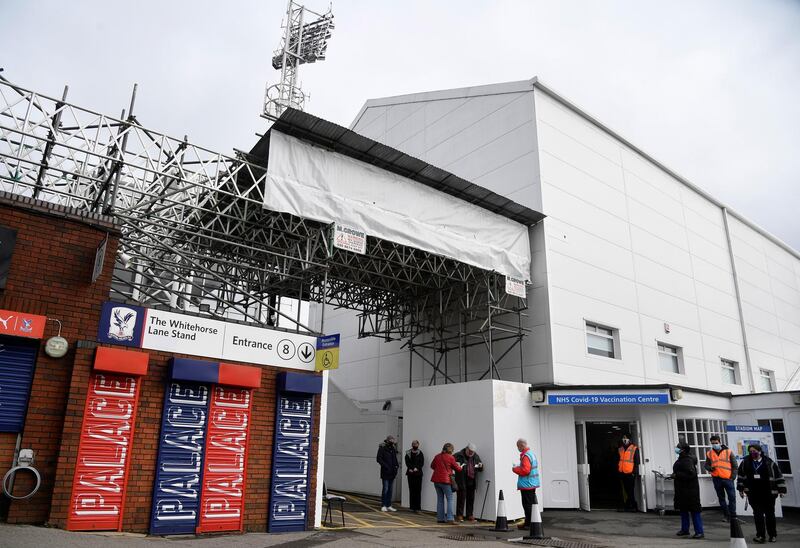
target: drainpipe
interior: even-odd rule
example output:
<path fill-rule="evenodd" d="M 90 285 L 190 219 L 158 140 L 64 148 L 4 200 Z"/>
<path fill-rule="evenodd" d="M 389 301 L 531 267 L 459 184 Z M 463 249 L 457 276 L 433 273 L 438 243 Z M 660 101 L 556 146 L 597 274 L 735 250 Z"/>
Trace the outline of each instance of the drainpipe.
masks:
<path fill-rule="evenodd" d="M 750 393 L 755 393 L 756 390 L 749 347 L 747 339 L 747 333 L 744 318 L 741 295 L 739 286 L 738 277 L 729 226 L 728 219 L 728 212 L 726 207 L 722 207 L 723 218 L 728 250 L 731 264 L 738 311 L 745 353 L 746 367 L 747 374 L 750 386 Z"/>

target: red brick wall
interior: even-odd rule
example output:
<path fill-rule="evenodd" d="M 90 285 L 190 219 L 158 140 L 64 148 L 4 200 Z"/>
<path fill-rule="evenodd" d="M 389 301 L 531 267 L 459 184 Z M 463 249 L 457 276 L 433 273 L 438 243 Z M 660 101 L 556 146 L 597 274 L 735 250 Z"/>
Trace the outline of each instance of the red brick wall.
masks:
<path fill-rule="evenodd" d="M 22 446 L 35 449 L 35 467 L 42 473 L 42 488 L 31 500 L 11 503 L 7 521 L 14 523 L 51 523 L 62 528 L 66 523 L 85 401 L 95 349 L 88 347 L 76 348 L 76 341 L 95 341 L 102 303 L 108 299 L 113 263 L 118 241 L 112 226 L 101 222 L 83 222 L 40 205 L 13 204 L 0 196 L 0 225 L 18 230 L 16 246 L 6 290 L 0 291 L 0 308 L 43 315 L 62 320 L 62 334 L 70 343 L 70 352 L 61 359 L 48 358 L 41 348 L 37 361 L 28 413 L 25 424 Z M 151 351 L 149 372 L 142 383 L 129 471 L 123 529 L 127 531 L 146 532 L 148 528 L 164 392 L 167 360 L 173 355 Z M 276 399 L 275 386 L 279 368 L 262 367 L 262 386 L 254 395 L 248 454 L 244 527 L 246 531 L 265 531 L 267 526 Z M 319 427 L 319 398 L 316 398 L 314 416 L 312 481 L 310 486 L 309 527 L 313 525 Z M 103 273 L 94 284 L 90 283 L 96 247 L 108 231 L 112 231 Z M 16 435 L 0 434 L 0 474 L 11 465 Z M 20 475 L 15 490 L 18 494 L 30 485 L 27 478 Z M 49 323 L 44 338 L 57 334 L 55 323 Z"/>
<path fill-rule="evenodd" d="M 10 503 L 7 520 L 13 523 L 39 523 L 47 521 L 55 477 L 59 445 L 77 340 L 95 337 L 101 303 L 107 299 L 117 244 L 116 232 L 111 225 L 100 221 L 82 221 L 65 213 L 34 204 L 15 204 L 5 198 L 0 203 L 0 225 L 17 230 L 17 239 L 6 288 L 0 291 L 0 308 L 42 315 L 62 321 L 62 335 L 70 342 L 70 352 L 63 358 L 55 359 L 45 356 L 42 345 L 39 351 L 21 446 L 35 451 L 34 465 L 42 475 L 42 487 L 32 499 Z M 103 273 L 95 283 L 90 283 L 96 248 L 107 232 L 111 232 Z M 16 435 L 3 434 L 0 438 L 0 471 L 5 472 L 11 464 Z M 30 486 L 30 475 L 19 475 L 14 490 L 18 494 Z M 57 324 L 49 321 L 45 331 L 45 339 L 57 334 Z"/>
<path fill-rule="evenodd" d="M 197 357 L 142 350 L 150 355 L 148 373 L 142 380 L 128 479 L 122 530 L 134 532 L 147 532 L 149 528 L 152 496 L 155 473 L 168 360 L 172 357 Z M 267 526 L 276 402 L 276 390 L 277 374 L 283 370 L 275 367 L 262 367 L 262 386 L 254 391 L 247 465 L 244 526 L 245 531 L 265 531 Z M 76 359 L 71 390 L 65 418 L 61 452 L 58 463 L 58 477 L 53 495 L 50 524 L 63 528 L 66 523 L 86 396 L 94 350 L 81 349 Z M 316 397 L 314 415 L 312 483 L 310 489 L 311 513 L 309 527 L 313 527 L 313 513 L 319 421 L 319 398 Z"/>

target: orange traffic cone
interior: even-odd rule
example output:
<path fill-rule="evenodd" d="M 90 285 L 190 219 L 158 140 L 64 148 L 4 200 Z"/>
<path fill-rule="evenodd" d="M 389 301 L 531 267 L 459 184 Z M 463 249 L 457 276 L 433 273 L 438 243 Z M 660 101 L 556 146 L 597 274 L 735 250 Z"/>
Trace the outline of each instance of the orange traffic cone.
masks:
<path fill-rule="evenodd" d="M 747 546 L 746 542 L 744 538 L 740 523 L 738 519 L 734 516 L 730 516 L 730 539 L 729 548 L 746 548 Z"/>
<path fill-rule="evenodd" d="M 494 531 L 505 532 L 509 531 L 506 514 L 505 507 L 504 497 L 502 489 L 500 490 L 496 516 L 496 521 Z"/>

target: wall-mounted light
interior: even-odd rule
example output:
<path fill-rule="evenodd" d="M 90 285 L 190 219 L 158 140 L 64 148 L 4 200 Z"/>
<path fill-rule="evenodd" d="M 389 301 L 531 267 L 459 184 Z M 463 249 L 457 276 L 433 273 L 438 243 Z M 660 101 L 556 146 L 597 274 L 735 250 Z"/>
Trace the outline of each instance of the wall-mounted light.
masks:
<path fill-rule="evenodd" d="M 46 341 L 44 350 L 47 355 L 54 358 L 61 358 L 67 353 L 69 346 L 68 341 L 64 338 L 60 336 L 61 330 L 61 322 L 56 319 L 48 318 L 48 320 L 58 323 L 58 335 L 51 337 Z"/>
<path fill-rule="evenodd" d="M 683 397 L 683 393 L 682 389 L 678 388 L 675 388 L 670 390 L 670 394 L 672 402 L 673 401 L 677 401 L 682 399 Z"/>
<path fill-rule="evenodd" d="M 118 255 L 118 259 L 123 268 L 129 268 L 132 260 L 132 257 L 128 254 L 124 252 L 120 252 Z"/>
<path fill-rule="evenodd" d="M 533 404 L 540 404 L 544 402 L 545 400 L 545 392 L 541 390 L 532 390 L 531 393 L 531 400 Z"/>

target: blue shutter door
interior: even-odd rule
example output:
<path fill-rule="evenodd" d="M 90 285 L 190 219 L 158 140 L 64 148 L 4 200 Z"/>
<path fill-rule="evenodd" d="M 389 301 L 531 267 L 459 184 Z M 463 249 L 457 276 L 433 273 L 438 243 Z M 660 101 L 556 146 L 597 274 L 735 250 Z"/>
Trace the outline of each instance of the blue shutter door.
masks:
<path fill-rule="evenodd" d="M 9 343 L 7 338 L 0 338 L 0 432 L 21 432 L 24 425 L 38 348 L 38 344 L 21 344 L 14 342 Z"/>

